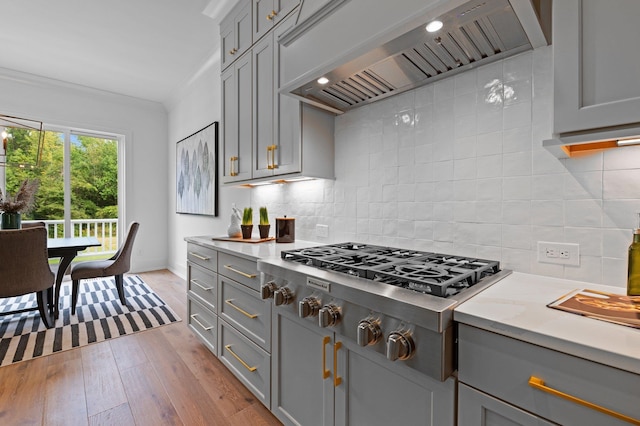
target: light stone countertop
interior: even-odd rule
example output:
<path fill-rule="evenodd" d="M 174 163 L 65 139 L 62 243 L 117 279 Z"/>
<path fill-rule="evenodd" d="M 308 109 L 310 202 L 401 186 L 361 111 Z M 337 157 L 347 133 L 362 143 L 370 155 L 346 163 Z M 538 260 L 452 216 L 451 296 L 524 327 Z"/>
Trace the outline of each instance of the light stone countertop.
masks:
<path fill-rule="evenodd" d="M 255 260 L 275 257 L 279 258 L 281 250 L 291 250 L 321 245 L 322 243 L 303 241 L 296 241 L 292 243 L 276 243 L 275 240 L 258 243 L 249 243 L 233 241 L 212 240 L 213 236 L 195 236 L 193 237 L 186 237 L 185 241 L 207 247 L 251 260 Z"/>
<path fill-rule="evenodd" d="M 627 293 L 625 288 L 600 285 L 583 282 L 514 272 L 502 280 L 455 308 L 454 315 L 455 321 L 575 356 L 635 373 L 640 375 L 640 329 L 615 324 L 547 307 L 546 305 L 576 289 L 589 289 L 621 294 Z"/>

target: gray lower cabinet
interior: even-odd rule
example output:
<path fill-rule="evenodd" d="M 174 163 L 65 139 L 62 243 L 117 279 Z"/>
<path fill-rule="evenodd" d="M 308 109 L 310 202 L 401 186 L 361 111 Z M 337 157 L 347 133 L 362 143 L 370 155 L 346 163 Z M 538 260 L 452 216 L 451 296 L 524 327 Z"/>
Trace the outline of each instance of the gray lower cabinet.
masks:
<path fill-rule="evenodd" d="M 600 364 L 467 325 L 459 324 L 459 361 L 458 372 L 459 382 L 458 414 L 460 425 L 528 425 L 553 424 L 594 426 L 605 425 L 627 425 L 635 419 L 635 424 L 640 424 L 640 375 Z"/>
<path fill-rule="evenodd" d="M 428 425 L 454 425 L 454 381 L 438 382 L 398 364 L 390 368 L 386 359 L 376 352 L 358 346 L 328 329 L 320 329 L 313 319 L 300 319 L 294 313 L 275 307 L 273 311 L 272 376 L 272 411 L 284 424 L 309 426 L 316 425 L 389 425 L 393 424 Z"/>
<path fill-rule="evenodd" d="M 249 259 L 188 242 L 187 282 L 188 290 L 187 302 L 189 327 L 196 335 L 255 396 L 269 409 L 270 404 L 271 376 L 271 303 L 262 300 L 259 293 L 260 277 L 257 268 L 257 259 Z"/>

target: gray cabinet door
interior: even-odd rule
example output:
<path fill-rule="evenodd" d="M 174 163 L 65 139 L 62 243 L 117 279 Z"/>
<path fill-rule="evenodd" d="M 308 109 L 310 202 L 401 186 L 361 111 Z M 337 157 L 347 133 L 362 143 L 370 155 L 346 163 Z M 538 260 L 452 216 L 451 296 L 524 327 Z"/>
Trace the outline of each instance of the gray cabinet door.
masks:
<path fill-rule="evenodd" d="M 332 425 L 334 408 L 332 365 L 333 334 L 327 330 L 322 330 L 313 324 L 305 322 L 293 314 L 276 307 L 272 310 L 272 391 L 271 410 L 284 424 L 311 426 Z M 324 377 L 324 370 L 328 371 L 328 377 Z"/>
<path fill-rule="evenodd" d="M 252 46 L 252 39 L 251 4 L 250 0 L 241 0 L 220 25 L 221 55 L 222 64 L 220 68 L 224 69 L 230 65 Z"/>
<path fill-rule="evenodd" d="M 252 138 L 252 79 L 251 55 L 245 55 L 231 67 L 222 74 L 223 138 L 224 155 L 223 176 L 223 182 L 230 182 L 249 179 L 251 175 L 252 154 L 251 150 Z"/>
<path fill-rule="evenodd" d="M 273 100 L 276 95 L 274 91 L 274 68 L 273 35 L 269 34 L 252 47 L 253 67 L 253 140 L 255 164 L 253 170 L 253 179 L 273 175 L 275 165 L 274 122 Z"/>
<path fill-rule="evenodd" d="M 341 379 L 341 383 L 335 387 L 335 424 L 340 426 L 355 425 L 383 426 L 397 424 L 435 426 L 453 426 L 455 414 L 455 380 L 451 378 L 444 382 L 439 382 L 405 367 L 400 360 L 392 363 L 381 354 L 367 348 L 363 348 L 336 335 L 336 342 L 339 346 L 334 374 Z"/>
<path fill-rule="evenodd" d="M 301 102 L 290 96 L 279 93 L 283 79 L 284 72 L 280 58 L 283 46 L 277 42 L 278 38 L 293 26 L 295 22 L 295 14 L 292 14 L 274 30 L 274 88 L 275 94 L 273 98 L 274 130 L 277 147 L 274 154 L 276 159 L 274 174 L 281 175 L 300 172 L 302 168 L 301 159 L 301 147 L 302 143 L 301 126 L 302 121 Z"/>
<path fill-rule="evenodd" d="M 611 3 L 597 0 L 565 0 L 553 2 L 554 96 L 554 132 L 559 134 L 576 131 L 623 125 L 640 122 L 640 80 L 638 76 L 640 72 L 640 27 L 636 22 L 640 14 L 640 3 L 636 0 L 620 0 L 615 2 L 615 8 Z"/>
<path fill-rule="evenodd" d="M 550 426 L 554 424 L 547 421 L 535 415 L 520 409 L 505 402 L 460 383 L 458 386 L 458 426 Z"/>
<path fill-rule="evenodd" d="M 253 37 L 255 42 L 266 34 L 283 19 L 299 4 L 299 0 L 253 0 Z"/>

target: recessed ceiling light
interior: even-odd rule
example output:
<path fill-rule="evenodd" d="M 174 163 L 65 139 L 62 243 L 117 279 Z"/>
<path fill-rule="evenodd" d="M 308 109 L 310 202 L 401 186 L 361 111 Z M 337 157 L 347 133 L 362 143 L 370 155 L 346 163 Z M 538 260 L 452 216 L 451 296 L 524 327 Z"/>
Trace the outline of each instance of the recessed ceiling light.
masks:
<path fill-rule="evenodd" d="M 328 83 L 330 81 L 325 77 L 320 77 L 317 81 L 319 84 L 324 85 Z"/>
<path fill-rule="evenodd" d="M 443 23 L 441 21 L 435 20 L 428 23 L 425 28 L 428 32 L 435 32 L 439 30 L 443 27 Z"/>

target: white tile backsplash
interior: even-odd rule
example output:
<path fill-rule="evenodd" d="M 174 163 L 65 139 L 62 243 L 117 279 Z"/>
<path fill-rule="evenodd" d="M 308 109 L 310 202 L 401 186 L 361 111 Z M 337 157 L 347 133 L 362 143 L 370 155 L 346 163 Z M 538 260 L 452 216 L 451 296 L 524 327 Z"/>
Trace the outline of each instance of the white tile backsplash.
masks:
<path fill-rule="evenodd" d="M 542 147 L 542 140 L 551 137 L 553 110 L 552 52 L 550 46 L 502 60 L 354 110 L 336 118 L 335 181 L 319 181 L 252 188 L 252 204 L 269 206 L 271 215 L 296 217 L 296 238 L 327 243 L 315 237 L 315 224 L 328 224 L 331 242 L 354 240 L 499 260 L 504 268 L 555 277 L 563 277 L 620 286 L 626 283 L 626 256 L 636 212 L 640 212 L 640 147 L 627 147 L 578 158 L 558 159 Z M 580 266 L 570 266 L 537 263 L 537 241 L 578 242 L 581 250 Z"/>

